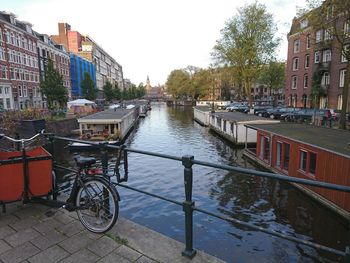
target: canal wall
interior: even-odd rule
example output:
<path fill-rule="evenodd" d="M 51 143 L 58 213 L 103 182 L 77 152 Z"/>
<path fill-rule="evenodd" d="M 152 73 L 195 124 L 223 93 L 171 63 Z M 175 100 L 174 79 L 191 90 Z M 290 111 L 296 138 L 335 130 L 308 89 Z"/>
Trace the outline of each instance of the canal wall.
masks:
<path fill-rule="evenodd" d="M 58 120 L 50 122 L 46 122 L 46 132 L 54 133 L 55 135 L 60 136 L 67 136 L 71 135 L 72 130 L 75 130 L 79 128 L 79 126 L 76 118 L 72 118 L 68 119 Z"/>

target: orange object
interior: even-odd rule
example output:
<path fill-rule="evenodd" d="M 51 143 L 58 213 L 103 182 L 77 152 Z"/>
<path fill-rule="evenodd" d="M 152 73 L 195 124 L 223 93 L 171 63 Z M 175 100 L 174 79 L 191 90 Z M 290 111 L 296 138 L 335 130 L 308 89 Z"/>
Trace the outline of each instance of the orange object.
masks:
<path fill-rule="evenodd" d="M 22 152 L 16 151 L 11 152 L 0 152 L 0 202 L 8 202 L 20 200 L 23 198 L 25 190 L 24 165 L 22 157 Z M 28 197 L 39 196 L 43 196 L 49 194 L 52 189 L 52 157 L 44 148 L 39 147 L 32 150 L 26 151 L 28 166 Z"/>

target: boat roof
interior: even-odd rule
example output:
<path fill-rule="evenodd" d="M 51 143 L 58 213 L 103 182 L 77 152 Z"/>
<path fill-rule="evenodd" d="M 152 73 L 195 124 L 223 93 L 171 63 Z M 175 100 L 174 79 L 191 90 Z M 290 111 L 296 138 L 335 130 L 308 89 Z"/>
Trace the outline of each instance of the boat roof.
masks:
<path fill-rule="evenodd" d="M 290 123 L 281 123 L 277 124 L 266 124 L 244 125 L 250 128 L 267 132 L 271 133 L 296 141 L 328 151 L 343 155 L 343 156 L 350 157 L 350 132 L 345 130 L 333 129 L 311 125 Z"/>
<path fill-rule="evenodd" d="M 109 109 L 104 111 L 98 112 L 94 114 L 83 117 L 78 119 L 78 123 L 80 121 L 85 121 L 92 120 L 90 121 L 97 120 L 121 120 L 131 112 L 134 110 L 132 109 L 123 109 L 118 108 L 114 109 Z"/>
<path fill-rule="evenodd" d="M 213 115 L 228 121 L 234 122 L 239 123 L 237 122 L 246 123 L 279 123 L 279 121 L 277 120 L 269 119 L 261 117 L 255 116 L 257 115 L 243 113 L 239 112 L 218 112 L 211 114 Z"/>
<path fill-rule="evenodd" d="M 198 110 L 201 111 L 205 112 L 209 112 L 213 109 L 212 108 L 211 106 L 205 106 L 207 105 L 203 106 L 194 106 L 193 108 Z"/>

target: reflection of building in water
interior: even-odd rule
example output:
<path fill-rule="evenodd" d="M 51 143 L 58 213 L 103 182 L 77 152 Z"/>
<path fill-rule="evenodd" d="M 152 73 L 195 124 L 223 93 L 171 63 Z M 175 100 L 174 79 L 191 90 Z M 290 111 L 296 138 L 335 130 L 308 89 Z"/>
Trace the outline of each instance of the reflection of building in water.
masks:
<path fill-rule="evenodd" d="M 159 84 L 157 85 L 159 86 L 152 87 L 150 83 L 149 76 L 147 76 L 146 84 L 145 89 L 145 98 L 152 99 L 159 99 L 163 98 L 164 94 L 164 86 Z"/>

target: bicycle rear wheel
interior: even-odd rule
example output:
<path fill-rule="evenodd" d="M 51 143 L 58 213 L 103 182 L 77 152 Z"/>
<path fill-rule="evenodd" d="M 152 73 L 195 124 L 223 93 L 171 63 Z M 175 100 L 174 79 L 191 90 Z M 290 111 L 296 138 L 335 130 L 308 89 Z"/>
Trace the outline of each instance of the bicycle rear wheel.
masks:
<path fill-rule="evenodd" d="M 118 217 L 119 209 L 118 199 L 118 195 L 114 187 L 111 186 L 107 181 L 102 178 L 95 177 L 91 177 L 84 180 L 84 185 L 78 188 L 76 199 L 77 214 L 79 219 L 84 226 L 86 228 L 90 231 L 96 233 L 103 233 L 107 231 L 112 228 L 116 221 Z"/>

